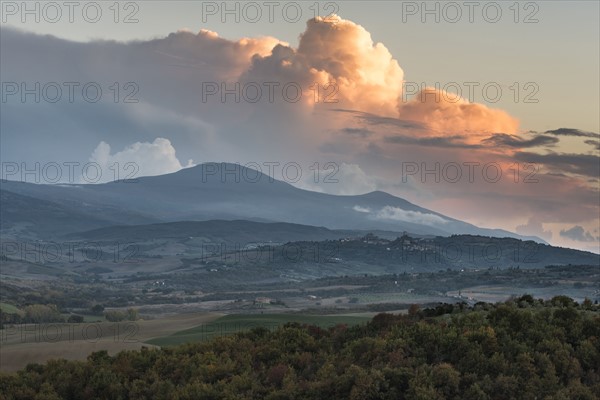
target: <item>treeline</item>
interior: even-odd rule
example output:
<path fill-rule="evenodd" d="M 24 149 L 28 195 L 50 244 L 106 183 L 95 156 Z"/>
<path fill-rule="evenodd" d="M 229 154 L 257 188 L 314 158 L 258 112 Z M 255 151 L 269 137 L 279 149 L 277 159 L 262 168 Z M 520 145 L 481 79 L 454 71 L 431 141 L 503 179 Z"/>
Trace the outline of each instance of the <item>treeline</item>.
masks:
<path fill-rule="evenodd" d="M 26 324 L 63 323 L 80 323 L 84 322 L 84 316 L 76 314 L 64 315 L 56 305 L 52 304 L 32 304 L 24 307 L 16 312 L 8 312 L 0 310 L 0 329 L 4 329 L 7 325 Z M 139 319 L 139 317 L 137 309 L 130 308 L 124 311 L 114 310 L 104 311 L 103 305 L 96 305 L 89 310 L 89 314 L 103 317 L 109 322 L 132 321 Z"/>
<path fill-rule="evenodd" d="M 58 360 L 42 365 L 30 365 L 19 373 L 0 375 L 0 398 L 9 399 L 315 399 L 508 400 L 512 399 L 541 400 L 591 400 L 600 398 L 600 309 L 589 301 L 579 304 L 562 295 L 546 302 L 523 296 L 501 304 L 479 303 L 471 308 L 465 304 L 445 305 L 421 310 L 414 305 L 407 315 L 378 314 L 369 323 L 349 328 L 342 325 L 328 329 L 290 323 L 274 331 L 261 328 L 204 342 L 169 348 L 122 352 L 113 357 L 104 352 L 92 353 L 85 362 Z"/>
<path fill-rule="evenodd" d="M 32 304 L 24 307 L 23 309 L 16 312 L 7 312 L 0 310 L 0 329 L 4 328 L 4 325 L 9 324 L 43 323 L 58 323 L 67 321 L 61 313 L 57 306 L 52 304 L 44 305 L 46 304 Z"/>

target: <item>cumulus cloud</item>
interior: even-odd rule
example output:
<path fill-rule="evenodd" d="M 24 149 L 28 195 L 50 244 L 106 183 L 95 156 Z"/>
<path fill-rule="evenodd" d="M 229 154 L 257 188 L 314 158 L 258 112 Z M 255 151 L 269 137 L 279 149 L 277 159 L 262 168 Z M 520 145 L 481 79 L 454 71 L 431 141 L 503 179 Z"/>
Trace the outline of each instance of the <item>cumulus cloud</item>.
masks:
<path fill-rule="evenodd" d="M 482 104 L 472 103 L 453 94 L 433 88 L 426 88 L 418 93 L 410 100 L 400 105 L 398 117 L 424 123 L 432 130 L 439 133 L 452 134 L 467 132 L 474 136 L 488 135 L 499 132 L 513 134 L 518 133 L 519 121 L 502 110 L 490 108 Z"/>
<path fill-rule="evenodd" d="M 235 79 L 247 69 L 251 63 L 253 56 L 266 56 L 270 54 L 275 46 L 280 45 L 287 46 L 288 44 L 272 37 L 244 38 L 234 41 L 219 37 L 218 33 L 206 29 L 202 29 L 196 34 L 188 30 L 181 30 L 164 38 L 145 43 L 143 47 L 150 47 L 160 64 L 187 69 L 196 70 L 220 79 Z"/>
<path fill-rule="evenodd" d="M 111 154 L 111 148 L 109 144 L 104 141 L 100 142 L 88 160 L 99 165 L 103 175 L 101 182 L 105 182 L 113 180 L 115 175 L 120 179 L 135 178 L 143 176 L 152 176 L 166 174 L 176 172 L 184 168 L 176 157 L 175 149 L 169 140 L 164 138 L 156 138 L 152 143 L 146 142 L 137 142 L 130 145 L 121 151 Z M 191 159 L 185 167 L 190 167 L 194 165 Z"/>
<path fill-rule="evenodd" d="M 349 140 L 366 141 L 372 149 L 381 138 L 365 127 L 350 127 L 347 121 L 362 117 L 367 124 L 392 124 L 403 129 L 411 129 L 415 136 L 430 136 L 432 128 L 455 132 L 474 130 L 514 133 L 516 121 L 503 112 L 461 100 L 457 103 L 429 101 L 401 103 L 404 73 L 398 62 L 382 43 L 376 43 L 364 27 L 336 16 L 309 19 L 296 48 L 273 37 L 226 39 L 211 31 L 202 28 L 197 34 L 185 29 L 157 39 L 124 43 L 91 41 L 83 45 L 52 37 L 43 37 L 2 28 L 3 74 L 15 81 L 31 79 L 54 81 L 107 82 L 106 86 L 112 85 L 116 78 L 134 81 L 139 89 L 136 96 L 140 101 L 134 105 L 119 104 L 122 113 L 131 119 L 142 106 L 151 110 L 155 120 L 176 114 L 184 126 L 176 131 L 211 131 L 215 153 L 225 149 L 233 160 L 243 161 L 243 155 L 251 153 L 250 160 L 275 152 L 289 159 L 291 154 L 315 152 L 325 143 L 334 148 L 330 141 L 341 130 Z M 211 97 L 212 102 L 204 102 L 207 82 L 227 85 L 272 82 L 282 85 L 293 82 L 302 86 L 304 101 L 294 104 L 277 104 L 278 108 L 261 107 L 245 102 L 236 103 L 230 95 L 224 105 L 220 93 Z M 129 143 L 149 140 L 146 126 L 137 126 L 126 134 L 128 121 L 124 119 L 109 122 L 115 127 L 106 133 L 93 132 L 94 123 L 84 127 L 93 134 L 77 136 L 82 142 L 100 138 L 109 143 Z M 52 121 L 50 134 L 73 137 L 75 114 L 92 113 L 87 109 L 80 113 L 62 114 L 63 121 Z M 199 142 L 191 138 L 177 141 L 178 150 L 188 158 L 205 158 L 198 153 Z M 40 129 L 26 128 L 10 114 L 4 122 L 19 137 L 39 135 Z M 363 114 L 338 113 L 318 114 L 318 110 L 332 110 L 329 100 L 336 100 L 335 108 Z M 318 103 L 314 102 L 314 85 L 319 89 Z M 264 150 L 264 141 L 276 149 Z M 103 110 L 102 104 L 95 104 L 95 110 Z M 48 63 L 38 63 L 39 59 L 53 60 Z M 102 60 L 120 60 L 116 64 Z M 20 106 L 9 102 L 10 107 Z"/>
<path fill-rule="evenodd" d="M 300 37 L 298 49 L 283 45 L 275 46 L 271 55 L 265 56 L 258 55 L 254 57 L 252 66 L 244 78 L 248 80 L 268 80 L 296 82 L 305 87 L 316 83 L 324 94 L 320 101 L 336 100 L 336 105 L 368 111 L 373 111 L 382 114 L 395 114 L 395 110 L 401 94 L 404 74 L 398 63 L 382 43 L 374 43 L 369 32 L 359 25 L 334 15 L 326 18 L 317 17 L 309 20 L 305 31 Z M 331 83 L 335 84 L 327 87 Z"/>
<path fill-rule="evenodd" d="M 548 241 L 552 239 L 552 232 L 549 230 L 544 230 L 543 223 L 535 217 L 531 217 L 526 224 L 520 225 L 516 227 L 516 232 L 522 235 L 529 236 L 537 236 L 543 239 Z"/>
<path fill-rule="evenodd" d="M 582 226 L 576 225 L 569 229 L 560 231 L 560 236 L 573 240 L 577 241 L 586 242 L 591 242 L 595 241 L 600 240 L 600 237 L 596 238 L 589 232 L 585 230 Z"/>

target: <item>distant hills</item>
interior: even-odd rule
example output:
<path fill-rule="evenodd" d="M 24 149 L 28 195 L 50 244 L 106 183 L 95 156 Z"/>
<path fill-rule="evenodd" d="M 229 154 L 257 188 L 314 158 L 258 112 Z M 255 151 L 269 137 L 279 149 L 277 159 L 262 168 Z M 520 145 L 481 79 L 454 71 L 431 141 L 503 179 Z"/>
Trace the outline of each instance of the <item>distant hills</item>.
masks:
<path fill-rule="evenodd" d="M 191 238 L 201 240 L 208 243 L 240 243 L 247 244 L 260 242 L 265 243 L 281 243 L 299 241 L 312 241 L 335 240 L 348 236 L 357 237 L 364 236 L 367 231 L 331 230 L 323 227 L 286 223 L 264 223 L 242 220 L 227 221 L 223 220 L 211 220 L 207 221 L 191 221 L 164 223 L 144 225 L 126 225 L 106 227 L 68 235 L 72 239 L 80 239 L 94 241 L 107 241 L 114 240 L 122 242 L 141 242 L 151 240 L 178 240 Z M 389 232 L 388 237 L 394 236 L 394 232 Z"/>
<path fill-rule="evenodd" d="M 334 262 L 342 264 L 346 272 L 359 273 L 363 272 L 378 273 L 415 268 L 421 271 L 436 271 L 440 269 L 485 268 L 492 266 L 531 268 L 539 268 L 550 265 L 600 265 L 600 255 L 573 249 L 563 248 L 511 238 L 500 238 L 470 235 L 435 236 L 417 237 L 388 231 L 332 230 L 322 227 L 285 223 L 268 223 L 240 220 L 229 221 L 221 220 L 191 221 L 142 225 L 128 225 L 107 227 L 69 235 L 69 239 L 104 244 L 115 242 L 134 244 L 152 253 L 157 248 L 163 249 L 161 254 L 166 257 L 168 245 L 178 244 L 170 252 L 184 252 L 188 257 L 216 249 L 210 245 L 202 250 L 201 244 L 222 244 L 218 254 L 252 246 L 266 245 L 275 255 L 273 262 L 281 267 L 287 267 L 296 272 L 308 267 L 315 262 Z M 274 251 L 280 245 L 292 252 L 300 251 L 303 256 L 298 259 L 284 257 L 286 250 Z M 315 248 L 320 248 L 319 260 L 314 259 Z"/>
<path fill-rule="evenodd" d="M 497 237 L 509 237 L 546 243 L 537 237 L 525 237 L 503 230 L 482 228 L 418 206 L 404 199 L 379 191 L 360 195 L 344 196 L 321 193 L 300 189 L 256 171 L 236 164 L 207 163 L 166 175 L 139 178 L 134 181 L 119 181 L 103 184 L 44 185 L 2 180 L 0 186 L 2 204 L 0 227 L 2 235 L 16 235 L 46 238 L 117 225 L 135 225 L 165 223 L 181 221 L 240 220 L 263 222 L 281 222 L 322 227 L 332 230 L 360 230 L 406 232 L 417 235 L 449 236 L 453 234 L 467 234 Z M 315 239 L 323 239 L 323 228 L 314 228 Z M 162 229 L 169 229 L 169 225 L 161 225 Z"/>

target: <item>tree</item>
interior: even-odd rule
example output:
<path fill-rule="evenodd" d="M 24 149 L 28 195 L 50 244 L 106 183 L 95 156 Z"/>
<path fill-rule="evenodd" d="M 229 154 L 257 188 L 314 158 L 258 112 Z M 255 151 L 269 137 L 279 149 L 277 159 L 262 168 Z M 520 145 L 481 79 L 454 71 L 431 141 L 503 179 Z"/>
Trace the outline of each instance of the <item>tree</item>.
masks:
<path fill-rule="evenodd" d="M 408 310 L 408 315 L 412 317 L 416 316 L 419 312 L 420 310 L 420 306 L 417 304 L 411 304 Z"/>
<path fill-rule="evenodd" d="M 60 313 L 55 305 L 49 305 L 35 304 L 24 307 L 24 311 L 25 315 L 24 318 L 24 322 L 29 323 L 41 323 L 60 322 L 64 322 L 64 319 Z"/>
<path fill-rule="evenodd" d="M 84 317 L 80 315 L 70 315 L 67 320 L 68 323 L 83 323 L 84 319 Z"/>
<path fill-rule="evenodd" d="M 135 321 L 139 319 L 138 310 L 131 308 L 130 307 L 127 311 L 127 314 L 126 319 L 130 321 Z"/>
<path fill-rule="evenodd" d="M 112 311 L 107 311 L 103 314 L 107 320 L 111 322 L 120 322 L 126 319 L 126 314 L 122 312 L 115 310 L 110 310 Z"/>
<path fill-rule="evenodd" d="M 102 315 L 105 309 L 105 308 L 103 305 L 99 304 L 94 304 L 96 305 L 92 306 L 90 310 L 93 315 Z"/>

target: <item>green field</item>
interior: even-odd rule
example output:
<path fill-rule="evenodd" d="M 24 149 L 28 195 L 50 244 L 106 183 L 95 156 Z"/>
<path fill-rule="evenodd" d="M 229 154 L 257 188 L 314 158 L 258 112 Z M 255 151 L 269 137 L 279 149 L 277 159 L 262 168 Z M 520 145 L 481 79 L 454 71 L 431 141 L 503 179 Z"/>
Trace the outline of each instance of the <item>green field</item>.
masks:
<path fill-rule="evenodd" d="M 12 304 L 4 303 L 0 303 L 0 310 L 5 313 L 10 314 L 14 314 L 19 313 L 19 309 L 13 305 Z"/>
<path fill-rule="evenodd" d="M 180 331 L 168 336 L 152 339 L 146 342 L 149 344 L 161 346 L 172 346 L 190 342 L 196 342 L 208 340 L 214 337 L 228 335 L 258 327 L 263 327 L 270 330 L 274 330 L 288 322 L 296 322 L 302 324 L 309 324 L 318 326 L 324 328 L 332 327 L 338 324 L 345 324 L 350 326 L 365 323 L 372 318 L 365 316 L 338 315 L 319 316 L 315 315 L 273 314 L 261 314 L 259 315 L 227 315 L 210 322 L 193 328 Z"/>

